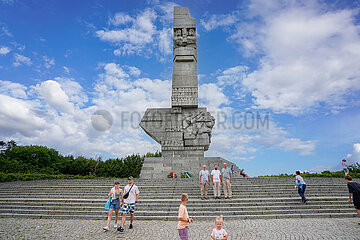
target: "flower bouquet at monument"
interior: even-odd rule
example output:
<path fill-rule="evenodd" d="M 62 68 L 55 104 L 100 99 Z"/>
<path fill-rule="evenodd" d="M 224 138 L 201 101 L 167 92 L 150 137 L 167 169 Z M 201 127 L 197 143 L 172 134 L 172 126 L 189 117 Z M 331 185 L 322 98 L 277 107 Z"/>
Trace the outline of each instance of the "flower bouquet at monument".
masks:
<path fill-rule="evenodd" d="M 167 177 L 170 178 L 177 178 L 177 176 L 175 172 L 173 171 L 169 173 Z"/>
<path fill-rule="evenodd" d="M 181 178 L 191 178 L 191 174 L 190 173 L 186 171 L 186 172 L 181 173 Z"/>

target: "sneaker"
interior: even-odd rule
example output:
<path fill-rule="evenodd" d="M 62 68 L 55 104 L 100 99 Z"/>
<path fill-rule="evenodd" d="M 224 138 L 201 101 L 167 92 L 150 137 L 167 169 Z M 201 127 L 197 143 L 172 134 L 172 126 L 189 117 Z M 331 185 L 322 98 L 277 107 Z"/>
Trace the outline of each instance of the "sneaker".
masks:
<path fill-rule="evenodd" d="M 102 230 L 109 231 L 109 227 L 107 226 L 106 226 L 102 228 L 104 229 Z"/>
<path fill-rule="evenodd" d="M 129 226 L 129 229 L 132 229 L 133 227 L 133 225 L 131 223 Z"/>
<path fill-rule="evenodd" d="M 306 203 L 307 199 L 305 199 L 304 198 L 303 203 Z"/>
<path fill-rule="evenodd" d="M 114 224 L 114 228 L 117 228 L 118 227 L 117 224 Z"/>
<path fill-rule="evenodd" d="M 233 198 L 231 197 L 227 198 L 231 200 Z"/>
<path fill-rule="evenodd" d="M 224 197 L 224 199 L 227 199 L 229 197 Z"/>
<path fill-rule="evenodd" d="M 120 226 L 120 227 L 117 228 L 118 231 L 123 232 L 124 232 L 124 228 Z"/>
<path fill-rule="evenodd" d="M 360 222 L 357 224 L 360 225 Z"/>
<path fill-rule="evenodd" d="M 201 200 L 204 200 L 204 197 L 201 197 Z"/>

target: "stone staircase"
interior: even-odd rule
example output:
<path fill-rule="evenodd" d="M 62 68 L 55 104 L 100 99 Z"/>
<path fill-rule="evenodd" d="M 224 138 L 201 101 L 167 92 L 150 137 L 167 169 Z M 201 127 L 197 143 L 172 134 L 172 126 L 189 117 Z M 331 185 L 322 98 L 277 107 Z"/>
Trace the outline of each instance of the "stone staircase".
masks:
<path fill-rule="evenodd" d="M 227 219 L 247 219 L 302 218 L 357 217 L 352 204 L 348 204 L 348 192 L 346 183 L 343 179 L 323 178 L 306 178 L 307 186 L 306 195 L 309 200 L 306 204 L 300 203 L 300 198 L 294 188 L 294 178 L 243 178 L 236 175 L 232 184 L 233 200 L 224 199 L 216 200 L 212 198 L 212 188 L 209 189 L 209 200 L 200 200 L 200 190 L 197 176 L 190 179 L 139 179 L 134 181 L 140 190 L 140 197 L 136 211 L 136 218 L 146 220 L 176 220 L 178 207 L 180 203 L 180 194 L 186 192 L 189 196 L 188 210 L 190 215 L 198 220 L 212 219 L 221 214 Z M 51 180 L 20 182 L 0 183 L 0 217 L 41 218 L 72 219 L 99 219 L 106 220 L 107 212 L 103 207 L 107 199 L 107 195 L 115 180 L 109 179 L 97 179 L 93 180 Z M 121 186 L 126 186 L 127 180 L 121 179 Z"/>

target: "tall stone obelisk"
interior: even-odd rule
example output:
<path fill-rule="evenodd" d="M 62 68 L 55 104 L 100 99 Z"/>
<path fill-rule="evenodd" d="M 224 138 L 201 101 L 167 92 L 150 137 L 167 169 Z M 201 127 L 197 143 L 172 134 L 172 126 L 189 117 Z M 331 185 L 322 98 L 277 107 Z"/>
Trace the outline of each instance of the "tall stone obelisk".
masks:
<path fill-rule="evenodd" d="M 198 103 L 197 57 L 196 24 L 195 19 L 191 16 L 187 7 L 174 7 L 173 42 L 173 68 L 172 85 L 171 108 L 153 108 L 147 109 L 140 123 L 142 129 L 157 142 L 161 145 L 162 154 L 162 158 L 145 159 L 141 174 L 142 178 L 163 178 L 165 174 L 172 170 L 179 171 L 189 170 L 199 168 L 201 164 L 215 158 L 204 158 L 204 151 L 208 150 L 211 140 L 211 134 L 215 121 L 205 107 L 199 108 Z"/>

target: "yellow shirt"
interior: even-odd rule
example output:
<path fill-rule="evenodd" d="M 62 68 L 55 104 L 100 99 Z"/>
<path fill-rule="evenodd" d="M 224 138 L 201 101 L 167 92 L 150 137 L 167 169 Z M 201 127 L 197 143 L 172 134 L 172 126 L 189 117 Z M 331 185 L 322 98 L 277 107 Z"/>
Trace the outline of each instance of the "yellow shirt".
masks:
<path fill-rule="evenodd" d="M 178 215 L 178 217 L 183 218 L 189 218 L 186 206 L 181 204 L 179 208 Z M 188 226 L 190 222 L 180 221 L 179 220 L 177 229 L 182 229 Z"/>

